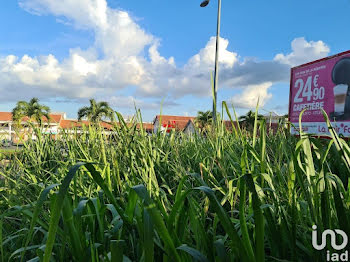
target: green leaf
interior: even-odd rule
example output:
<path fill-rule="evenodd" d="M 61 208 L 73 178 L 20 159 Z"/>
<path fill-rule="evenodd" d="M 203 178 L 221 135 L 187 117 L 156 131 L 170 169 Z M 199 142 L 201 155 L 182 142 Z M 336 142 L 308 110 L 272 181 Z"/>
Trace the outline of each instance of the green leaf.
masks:
<path fill-rule="evenodd" d="M 169 256 L 176 261 L 181 261 L 180 257 L 175 247 L 172 239 L 166 227 L 163 219 L 158 209 L 156 209 L 156 205 L 155 204 L 151 199 L 147 190 L 144 186 L 145 185 L 137 185 L 139 186 L 134 186 L 133 188 L 140 198 L 143 199 L 146 206 L 146 208 L 152 218 L 152 220 L 155 226 L 155 228 L 161 237 L 165 245 Z"/>
<path fill-rule="evenodd" d="M 240 227 L 242 235 L 243 243 L 243 245 L 246 251 L 250 261 L 255 261 L 254 253 L 251 244 L 250 240 L 246 223 L 245 212 L 246 192 L 246 185 L 244 180 L 243 177 L 240 180 L 240 194 L 239 213 Z"/>
<path fill-rule="evenodd" d="M 44 256 L 44 262 L 50 262 L 50 258 L 52 254 L 52 251 L 54 244 L 60 215 L 64 201 L 64 199 L 68 190 L 69 186 L 69 185 L 75 174 L 81 166 L 82 166 L 86 163 L 79 163 L 75 165 L 74 165 L 69 171 L 67 175 L 64 179 L 59 189 L 59 190 L 52 213 L 49 225 L 48 237 L 46 242 L 46 246 Z"/>
<path fill-rule="evenodd" d="M 31 222 L 29 231 L 27 235 L 27 238 L 24 245 L 24 249 L 22 254 L 21 256 L 21 260 L 22 262 L 26 251 L 26 247 L 27 247 L 29 243 L 32 238 L 32 236 L 35 224 L 36 224 L 40 211 L 47 197 L 51 190 L 57 186 L 58 186 L 58 184 L 54 184 L 45 188 L 41 193 L 36 203 L 35 208 Z"/>
<path fill-rule="evenodd" d="M 153 231 L 153 223 L 151 218 L 147 210 L 148 209 L 144 209 L 143 223 L 144 225 L 144 236 L 143 240 L 144 242 L 145 262 L 153 262 L 154 260 L 154 250 Z"/>
<path fill-rule="evenodd" d="M 209 262 L 207 258 L 200 252 L 196 249 L 190 247 L 185 244 L 184 244 L 176 248 L 179 250 L 181 250 L 187 253 L 192 256 L 194 260 L 201 262 Z"/>
<path fill-rule="evenodd" d="M 255 257 L 257 262 L 264 262 L 265 260 L 264 239 L 264 219 L 262 211 L 261 206 L 262 205 L 256 190 L 254 182 L 252 177 L 249 173 L 244 176 L 245 177 L 249 191 L 252 193 L 252 201 L 254 214 L 255 228 L 255 242 L 256 248 Z"/>
<path fill-rule="evenodd" d="M 195 188 L 205 193 L 208 198 L 209 198 L 211 205 L 218 216 L 221 224 L 224 228 L 226 233 L 228 234 L 232 241 L 231 242 L 231 246 L 233 250 L 233 254 L 236 254 L 242 258 L 243 258 L 242 261 L 247 256 L 244 248 L 242 247 L 240 238 L 239 237 L 234 225 L 217 199 L 215 195 L 213 190 L 208 187 L 202 186 L 197 188 Z"/>
<path fill-rule="evenodd" d="M 123 240 L 111 240 L 111 262 L 120 262 L 125 261 L 123 254 L 123 247 L 125 243 L 125 241 Z"/>

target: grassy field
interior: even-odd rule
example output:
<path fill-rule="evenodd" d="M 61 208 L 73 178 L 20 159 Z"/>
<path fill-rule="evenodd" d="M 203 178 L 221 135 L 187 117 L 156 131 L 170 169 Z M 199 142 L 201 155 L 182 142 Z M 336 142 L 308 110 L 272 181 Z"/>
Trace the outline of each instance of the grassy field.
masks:
<path fill-rule="evenodd" d="M 10 146 L 12 147 L 0 147 L 0 153 L 4 154 L 8 154 L 15 153 L 19 151 L 20 151 L 20 149 L 16 147 Z"/>
<path fill-rule="evenodd" d="M 188 136 L 172 133 L 168 135 L 160 133 L 150 136 L 139 130 L 121 125 L 113 136 L 107 137 L 98 128 L 90 127 L 88 133 L 62 136 L 59 140 L 52 140 L 39 134 L 39 140 L 26 142 L 23 149 L 8 166 L 0 168 L 0 210 L 0 261 L 7 261 L 218 261 L 325 261 L 325 251 L 316 251 L 311 244 L 312 225 L 317 225 L 319 230 L 339 228 L 350 234 L 349 153 L 349 144 L 335 135 L 330 139 L 311 138 L 303 134 L 299 137 L 292 137 L 283 127 L 275 134 L 266 134 L 266 123 L 257 120 L 253 131 L 249 133 L 239 129 L 228 133 L 220 122 L 214 132 L 205 138 L 199 135 Z"/>

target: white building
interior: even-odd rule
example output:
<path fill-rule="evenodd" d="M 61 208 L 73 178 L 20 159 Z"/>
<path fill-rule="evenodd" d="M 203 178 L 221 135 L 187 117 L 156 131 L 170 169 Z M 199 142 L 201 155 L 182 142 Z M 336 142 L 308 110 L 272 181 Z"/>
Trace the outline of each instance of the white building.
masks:
<path fill-rule="evenodd" d="M 28 139 L 29 129 L 28 121 L 29 119 L 28 117 L 24 117 L 21 121 L 19 126 L 20 130 L 16 130 L 18 129 L 17 123 L 14 123 L 11 112 L 0 112 L 0 141 L 4 140 L 11 141 L 15 143 L 19 143 L 19 135 L 23 135 L 24 140 Z M 54 135 L 58 134 L 60 128 L 60 124 L 61 120 L 66 118 L 66 113 L 53 113 L 49 115 L 50 119 L 49 121 L 43 116 L 43 133 L 48 134 Z M 32 139 L 35 139 L 35 135 L 32 133 Z"/>
<path fill-rule="evenodd" d="M 29 118 L 25 116 L 21 121 L 20 125 L 14 123 L 11 112 L 0 112 L 0 142 L 4 140 L 10 141 L 14 143 L 21 143 L 21 140 L 25 140 L 30 139 L 30 133 L 31 135 L 31 139 L 36 139 L 34 132 L 31 132 L 30 127 L 28 122 Z M 81 133 L 84 126 L 88 126 L 91 122 L 84 120 L 79 121 L 75 119 L 66 119 L 66 113 L 51 113 L 49 122 L 44 116 L 42 122 L 43 127 L 42 132 L 44 134 L 50 135 L 55 139 L 60 132 L 67 132 L 72 134 L 76 132 Z M 114 124 L 118 125 L 118 123 L 110 123 L 105 121 L 101 121 L 100 125 L 103 129 L 105 134 L 111 134 L 113 131 Z M 142 128 L 149 134 L 153 132 L 153 123 L 143 123 Z M 136 123 L 136 128 L 141 128 L 140 123 Z M 127 123 L 127 125 L 131 127 L 134 123 Z"/>

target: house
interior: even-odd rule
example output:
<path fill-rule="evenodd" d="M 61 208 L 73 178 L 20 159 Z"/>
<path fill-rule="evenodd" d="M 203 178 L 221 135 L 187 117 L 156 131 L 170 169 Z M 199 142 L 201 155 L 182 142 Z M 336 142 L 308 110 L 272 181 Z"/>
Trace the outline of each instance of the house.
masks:
<path fill-rule="evenodd" d="M 187 134 L 194 134 L 196 131 L 194 120 L 189 120 L 186 125 L 184 129 L 183 130 L 184 133 Z"/>
<path fill-rule="evenodd" d="M 142 126 L 144 130 L 145 130 L 147 134 L 152 134 L 154 129 L 154 127 L 153 123 L 142 123 Z M 138 123 L 137 126 L 138 130 L 140 127 L 140 123 Z"/>
<path fill-rule="evenodd" d="M 166 131 L 169 132 L 172 130 L 180 131 L 184 131 L 189 121 L 194 121 L 196 117 L 187 116 L 183 116 L 163 115 L 157 115 L 154 120 L 153 123 L 153 127 L 154 133 L 157 133 L 160 127 L 160 131 L 168 130 Z"/>
<path fill-rule="evenodd" d="M 34 133 L 30 132 L 30 128 L 28 123 L 29 119 L 28 117 L 23 117 L 19 125 L 13 121 L 11 112 L 0 112 L 0 141 L 6 140 L 14 143 L 18 143 L 22 140 L 28 140 L 31 133 L 31 139 L 35 139 L 36 137 Z M 50 121 L 45 117 L 42 118 L 42 122 L 43 128 L 42 130 L 43 134 L 51 135 L 55 139 L 60 132 L 72 133 L 75 132 L 79 133 L 82 132 L 83 126 L 89 126 L 90 122 L 85 120 L 67 119 L 66 117 L 66 113 L 53 113 L 49 115 L 50 117 Z M 106 121 L 102 121 L 98 124 L 102 127 L 105 134 L 109 134 L 113 132 L 114 126 L 120 123 L 111 123 Z M 153 131 L 153 123 L 143 123 L 142 126 L 146 133 L 151 134 Z M 138 122 L 135 127 L 140 129 L 141 125 Z M 126 123 L 130 128 L 133 124 L 131 123 Z"/>
<path fill-rule="evenodd" d="M 282 121 L 286 122 L 287 120 L 288 122 L 288 118 L 287 118 L 283 115 L 281 116 L 274 112 L 271 112 L 268 114 L 263 115 L 263 117 L 266 121 L 267 124 L 275 124 L 273 123 L 277 124 L 281 122 Z"/>
<path fill-rule="evenodd" d="M 179 131 L 183 132 L 187 134 L 191 134 L 195 132 L 196 128 L 195 121 L 196 117 L 186 116 L 187 117 L 183 116 L 161 115 L 157 115 L 154 120 L 153 124 L 154 128 L 154 132 L 156 133 L 160 127 L 161 132 L 162 131 L 167 130 L 167 132 L 171 132 L 171 130 L 176 129 L 174 130 Z M 231 121 L 224 121 L 224 125 L 227 130 L 231 132 L 233 131 L 233 129 Z M 239 122 L 235 121 L 233 121 L 233 125 L 237 128 L 239 124 Z M 161 123 L 160 125 L 160 121 L 161 119 Z"/>
<path fill-rule="evenodd" d="M 30 128 L 28 124 L 29 118 L 24 116 L 19 123 L 15 123 L 12 118 L 13 117 L 11 112 L 0 112 L 0 140 L 5 140 L 12 141 L 15 143 L 19 143 L 19 138 L 16 134 L 22 134 L 24 140 L 28 139 L 29 129 Z M 42 118 L 43 129 L 43 133 L 46 134 L 56 135 L 59 131 L 59 125 L 61 120 L 66 117 L 65 113 L 52 113 L 49 120 L 45 117 Z M 35 135 L 32 133 L 32 139 L 35 139 Z M 21 129 L 16 131 L 19 127 Z"/>
<path fill-rule="evenodd" d="M 10 141 L 12 136 L 13 131 L 12 122 L 12 114 L 9 112 L 0 112 L 0 141 L 5 140 L 6 140 Z"/>
<path fill-rule="evenodd" d="M 60 122 L 60 128 L 65 131 L 73 129 L 79 133 L 83 128 L 83 126 L 89 126 L 91 123 L 89 121 L 85 120 L 65 119 Z M 119 122 L 112 123 L 107 121 L 101 121 L 99 124 L 103 129 L 105 133 L 107 133 L 112 132 L 114 127 L 116 126 L 120 126 Z M 142 123 L 142 126 L 145 131 L 149 134 L 153 132 L 153 123 Z M 126 123 L 127 127 L 131 127 L 135 124 L 131 123 Z M 137 123 L 136 126 L 137 129 L 140 129 L 141 127 L 140 123 Z"/>

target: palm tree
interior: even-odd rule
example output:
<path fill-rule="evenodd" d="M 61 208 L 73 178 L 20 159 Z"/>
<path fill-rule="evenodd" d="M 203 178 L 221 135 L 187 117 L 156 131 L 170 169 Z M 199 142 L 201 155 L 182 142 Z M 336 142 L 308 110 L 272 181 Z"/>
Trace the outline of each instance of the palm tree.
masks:
<path fill-rule="evenodd" d="M 209 125 L 212 121 L 212 112 L 208 110 L 209 111 L 202 112 L 204 111 L 198 111 L 197 118 L 196 116 L 195 122 L 198 124 L 200 128 L 204 128 Z"/>
<path fill-rule="evenodd" d="M 21 101 L 17 102 L 16 106 L 13 110 L 12 113 L 12 117 L 15 122 L 20 122 L 20 120 L 24 117 L 28 117 L 30 121 L 34 120 L 35 121 L 41 125 L 42 123 L 43 117 L 46 117 L 49 122 L 50 118 L 50 115 L 49 117 L 50 109 L 48 106 L 42 105 L 39 103 L 39 99 L 37 98 L 32 98 L 29 102 L 23 101 Z"/>
<path fill-rule="evenodd" d="M 111 108 L 107 102 L 99 102 L 97 103 L 94 99 L 90 99 L 90 106 L 88 107 L 83 107 L 79 109 L 78 114 L 78 120 L 80 121 L 81 119 L 86 117 L 90 122 L 96 123 L 104 119 L 104 118 L 108 118 L 112 120 L 113 122 L 115 119 L 114 114 L 114 110 Z"/>
<path fill-rule="evenodd" d="M 17 130 L 17 136 L 20 141 L 24 139 L 27 135 L 27 130 L 31 135 L 33 131 L 33 127 L 23 129 L 21 125 L 21 121 L 24 117 L 28 117 L 28 123 L 34 121 L 41 126 L 42 126 L 43 117 L 46 117 L 47 121 L 50 121 L 50 115 L 49 117 L 50 110 L 49 106 L 41 105 L 38 98 L 32 98 L 29 102 L 21 101 L 17 102 L 16 107 L 12 111 L 12 118 L 15 123 L 15 127 Z"/>
<path fill-rule="evenodd" d="M 251 110 L 249 110 L 246 115 L 240 116 L 239 119 L 248 130 L 251 130 L 253 128 L 255 120 L 255 112 L 254 112 Z M 258 120 L 264 119 L 263 118 L 263 116 L 258 114 L 257 119 Z"/>

